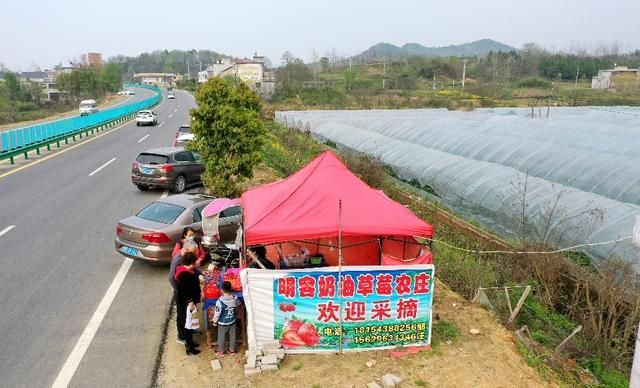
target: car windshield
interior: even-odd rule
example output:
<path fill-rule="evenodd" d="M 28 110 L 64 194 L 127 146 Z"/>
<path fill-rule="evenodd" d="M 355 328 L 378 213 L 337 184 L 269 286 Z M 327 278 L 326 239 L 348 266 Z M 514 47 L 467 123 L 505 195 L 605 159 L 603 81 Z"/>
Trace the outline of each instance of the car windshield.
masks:
<path fill-rule="evenodd" d="M 138 113 L 138 116 L 147 116 L 151 114 L 150 112 L 146 111 L 142 111 Z"/>
<path fill-rule="evenodd" d="M 166 163 L 170 160 L 167 156 L 154 154 L 153 154 L 144 153 L 140 154 L 136 160 L 138 163 L 147 164 L 162 164 Z"/>
<path fill-rule="evenodd" d="M 179 132 L 184 133 L 192 133 L 190 126 L 181 126 L 178 130 Z"/>
<path fill-rule="evenodd" d="M 154 202 L 139 212 L 136 216 L 143 219 L 147 220 L 161 223 L 166 224 L 170 224 L 174 222 L 182 212 L 186 209 L 176 205 L 163 202 Z"/>

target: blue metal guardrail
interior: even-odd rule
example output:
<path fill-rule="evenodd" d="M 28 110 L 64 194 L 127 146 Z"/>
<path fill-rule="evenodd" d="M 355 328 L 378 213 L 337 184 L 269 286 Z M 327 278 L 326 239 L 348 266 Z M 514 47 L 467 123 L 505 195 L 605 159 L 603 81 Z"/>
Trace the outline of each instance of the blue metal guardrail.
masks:
<path fill-rule="evenodd" d="M 28 127 L 0 132 L 0 160 L 10 159 L 11 164 L 14 164 L 14 158 L 22 153 L 27 160 L 29 151 L 35 150 L 40 155 L 40 148 L 46 147 L 49 151 L 51 144 L 56 143 L 59 148 L 61 140 L 68 144 L 68 139 L 78 136 L 82 139 L 82 134 L 92 133 L 96 130 L 106 129 L 133 117 L 139 110 L 147 109 L 159 103 L 162 97 L 162 91 L 158 88 L 153 86 L 137 84 L 126 84 L 125 87 L 135 87 L 148 89 L 157 92 L 155 96 L 136 103 L 129 104 L 119 107 L 109 108 L 90 115 L 74 117 L 36 125 Z"/>

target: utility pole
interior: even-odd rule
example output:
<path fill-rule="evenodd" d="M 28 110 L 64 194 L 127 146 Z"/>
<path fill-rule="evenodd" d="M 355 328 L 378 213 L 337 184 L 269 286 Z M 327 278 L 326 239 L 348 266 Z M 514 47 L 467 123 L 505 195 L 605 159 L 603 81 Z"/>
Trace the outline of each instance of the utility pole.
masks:
<path fill-rule="evenodd" d="M 462 91 L 464 91 L 465 84 L 466 72 L 466 65 L 467 61 L 465 58 L 463 61 L 463 68 L 462 85 Z"/>
<path fill-rule="evenodd" d="M 578 66 L 576 74 L 575 86 L 576 90 L 577 88 L 579 73 L 579 68 Z"/>
<path fill-rule="evenodd" d="M 387 56 L 383 57 L 383 74 L 382 85 L 382 89 L 385 89 L 386 73 L 386 57 Z"/>

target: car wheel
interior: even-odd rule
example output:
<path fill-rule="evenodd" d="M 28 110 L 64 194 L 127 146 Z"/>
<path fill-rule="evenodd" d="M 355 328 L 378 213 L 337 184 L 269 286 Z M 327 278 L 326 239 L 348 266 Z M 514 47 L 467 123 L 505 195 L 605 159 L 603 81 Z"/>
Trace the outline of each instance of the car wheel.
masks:
<path fill-rule="evenodd" d="M 138 126 L 139 128 L 140 124 L 139 122 L 138 122 L 136 122 L 136 126 Z"/>
<path fill-rule="evenodd" d="M 184 176 L 180 175 L 175 179 L 173 189 L 174 194 L 175 193 L 182 193 L 186 188 L 186 180 Z"/>
<path fill-rule="evenodd" d="M 145 191 L 149 190 L 149 187 L 148 186 L 137 184 L 139 185 L 136 185 L 139 190 L 141 191 Z"/>

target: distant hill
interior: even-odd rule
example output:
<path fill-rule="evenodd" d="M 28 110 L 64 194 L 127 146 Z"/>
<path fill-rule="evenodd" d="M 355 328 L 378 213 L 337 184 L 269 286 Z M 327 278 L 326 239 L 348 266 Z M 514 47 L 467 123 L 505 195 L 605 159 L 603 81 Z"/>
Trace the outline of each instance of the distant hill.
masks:
<path fill-rule="evenodd" d="M 355 57 L 366 59 L 373 59 L 385 57 L 391 58 L 396 57 L 420 56 L 433 57 L 464 56 L 485 56 L 491 51 L 499 51 L 506 52 L 516 50 L 514 47 L 489 39 L 483 39 L 478 41 L 457 45 L 452 45 L 440 47 L 426 47 L 417 43 L 407 43 L 400 47 L 389 43 L 378 43 Z"/>

